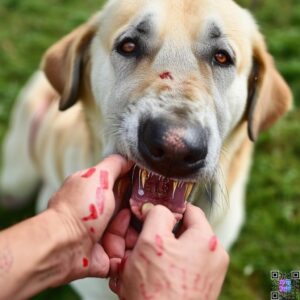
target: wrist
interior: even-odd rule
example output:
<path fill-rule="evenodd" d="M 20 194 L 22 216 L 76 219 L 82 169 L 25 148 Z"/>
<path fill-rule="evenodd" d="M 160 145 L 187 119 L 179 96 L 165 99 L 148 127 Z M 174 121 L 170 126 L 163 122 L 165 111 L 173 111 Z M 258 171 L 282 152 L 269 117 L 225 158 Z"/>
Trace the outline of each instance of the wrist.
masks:
<path fill-rule="evenodd" d="M 80 228 L 73 218 L 62 214 L 52 209 L 47 210 L 31 219 L 31 227 L 36 229 L 33 235 L 33 245 L 38 245 L 34 250 L 33 260 L 29 265 L 29 272 L 25 272 L 29 281 L 27 285 L 37 289 L 34 293 L 47 288 L 54 287 L 70 282 L 71 280 L 80 278 L 84 275 L 81 271 L 81 266 L 79 260 L 79 256 L 86 251 L 82 246 L 86 244 L 86 240 L 90 243 L 88 235 L 84 232 L 84 228 Z"/>

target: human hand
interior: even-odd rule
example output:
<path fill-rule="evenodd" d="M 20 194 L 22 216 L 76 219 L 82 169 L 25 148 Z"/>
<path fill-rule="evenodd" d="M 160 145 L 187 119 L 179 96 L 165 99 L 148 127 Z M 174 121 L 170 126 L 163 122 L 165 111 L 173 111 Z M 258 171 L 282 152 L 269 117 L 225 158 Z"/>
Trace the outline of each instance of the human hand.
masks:
<path fill-rule="evenodd" d="M 100 244 L 98 243 L 117 206 L 120 204 L 115 197 L 113 189 L 116 180 L 128 172 L 133 164 L 118 155 L 112 155 L 104 160 L 96 166 L 85 171 L 81 171 L 74 174 L 67 178 L 60 190 L 52 197 L 49 203 L 49 209 L 55 212 L 62 224 L 62 228 L 66 233 L 66 247 L 69 249 L 65 251 L 73 260 L 66 265 L 68 272 L 65 282 L 88 276 L 97 277 L 104 277 L 108 275 L 110 265 L 108 257 Z"/>
<path fill-rule="evenodd" d="M 229 262 L 229 256 L 216 238 L 203 212 L 198 208 L 192 205 L 188 205 L 184 216 L 182 229 L 177 239 L 172 232 L 175 223 L 175 219 L 172 213 L 165 207 L 157 206 L 151 209 L 147 216 L 141 233 L 133 250 L 126 250 L 128 238 L 128 228 L 130 213 L 121 212 L 122 216 L 116 218 L 108 228 L 104 238 L 109 237 L 110 243 L 104 245 L 109 256 L 113 255 L 115 260 L 118 253 L 120 261 L 123 257 L 118 269 L 110 281 L 111 289 L 123 299 L 174 299 L 217 299 L 223 283 Z M 109 248 L 113 240 L 119 244 L 118 252 L 112 251 Z"/>

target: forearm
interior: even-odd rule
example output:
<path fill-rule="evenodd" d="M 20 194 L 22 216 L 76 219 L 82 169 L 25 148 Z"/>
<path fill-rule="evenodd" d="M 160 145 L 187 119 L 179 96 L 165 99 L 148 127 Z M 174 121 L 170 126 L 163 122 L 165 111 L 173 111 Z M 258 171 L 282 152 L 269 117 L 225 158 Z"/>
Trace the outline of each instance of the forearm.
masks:
<path fill-rule="evenodd" d="M 80 259 L 76 257 L 80 255 L 80 243 L 86 238 L 81 230 L 71 224 L 63 224 L 68 220 L 63 218 L 58 214 L 50 209 L 41 214 L 25 221 L 15 226 L 0 233 L 0 299 L 23 299 L 28 298 L 44 289 L 58 285 L 71 280 L 70 276 L 72 269 L 80 267 Z M 66 228 L 71 228 L 75 230 L 67 232 Z"/>

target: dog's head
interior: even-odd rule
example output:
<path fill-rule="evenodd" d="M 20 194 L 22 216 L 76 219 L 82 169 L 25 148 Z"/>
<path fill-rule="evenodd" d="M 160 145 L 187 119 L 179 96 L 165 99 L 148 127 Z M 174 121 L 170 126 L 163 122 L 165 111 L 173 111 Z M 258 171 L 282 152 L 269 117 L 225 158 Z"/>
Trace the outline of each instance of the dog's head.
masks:
<path fill-rule="evenodd" d="M 263 38 L 249 13 L 230 0 L 164 0 L 140 1 L 126 0 L 112 0 L 100 13 L 52 47 L 46 54 L 43 66 L 48 79 L 61 95 L 60 108 L 64 110 L 75 104 L 79 98 L 89 98 L 85 105 L 101 112 L 103 121 L 93 120 L 94 131 L 103 133 L 104 154 L 119 153 L 133 160 L 140 166 L 133 175 L 135 198 L 143 203 L 161 197 L 160 203 L 171 199 L 176 212 L 181 212 L 182 198 L 186 199 L 192 188 L 191 182 L 201 179 L 209 179 L 213 176 L 219 162 L 220 152 L 225 141 L 239 124 L 248 122 L 249 139 L 255 140 L 260 131 L 270 127 L 291 105 L 291 94 L 286 84 L 275 68 L 271 57 L 268 53 Z M 185 184 L 176 180 L 184 180 Z"/>

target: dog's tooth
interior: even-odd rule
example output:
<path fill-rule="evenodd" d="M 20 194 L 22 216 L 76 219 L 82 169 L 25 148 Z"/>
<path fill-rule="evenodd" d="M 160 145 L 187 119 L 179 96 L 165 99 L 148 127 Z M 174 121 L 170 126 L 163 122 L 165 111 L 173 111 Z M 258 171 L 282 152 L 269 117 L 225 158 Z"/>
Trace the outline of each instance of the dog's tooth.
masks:
<path fill-rule="evenodd" d="M 184 197 L 185 201 L 187 201 L 187 200 L 190 195 L 193 188 L 193 184 L 191 183 L 187 183 L 186 185 Z"/>
<path fill-rule="evenodd" d="M 137 165 L 135 164 L 133 169 L 131 181 L 132 181 L 132 185 L 134 181 L 134 177 Z"/>
<path fill-rule="evenodd" d="M 142 179 L 142 181 L 141 179 L 143 189 L 144 189 L 146 180 L 148 176 L 148 172 L 145 170 L 143 170 L 141 175 Z"/>
<path fill-rule="evenodd" d="M 178 185 L 178 181 L 176 180 L 174 180 L 173 183 L 173 193 L 172 197 L 174 200 L 175 192 L 176 190 Z"/>
<path fill-rule="evenodd" d="M 145 193 L 143 189 L 139 189 L 138 192 L 139 196 L 144 196 Z"/>

